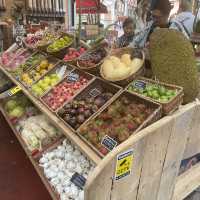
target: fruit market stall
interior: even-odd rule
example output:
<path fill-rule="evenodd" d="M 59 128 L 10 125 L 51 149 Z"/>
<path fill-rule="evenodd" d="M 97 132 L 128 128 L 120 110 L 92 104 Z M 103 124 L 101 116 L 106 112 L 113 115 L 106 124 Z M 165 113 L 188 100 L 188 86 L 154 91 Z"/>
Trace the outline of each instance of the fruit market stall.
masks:
<path fill-rule="evenodd" d="M 189 182 L 183 180 L 199 169 L 198 165 L 182 175 L 178 176 L 180 164 L 186 152 L 190 150 L 192 138 L 198 138 L 200 111 L 200 104 L 197 100 L 182 106 L 183 94 L 186 90 L 182 85 L 170 84 L 144 78 L 144 54 L 142 50 L 128 48 L 110 52 L 105 45 L 88 49 L 82 46 L 74 48 L 74 38 L 67 34 L 63 34 L 47 42 L 42 49 L 38 46 L 22 48 L 12 48 L 2 54 L 0 71 L 16 86 L 8 91 L 8 96 L 1 100 L 1 110 L 32 163 L 51 195 L 53 199 L 94 200 L 149 199 L 154 200 L 183 199 L 198 186 L 198 175 L 191 177 L 196 180 L 189 188 Z M 46 40 L 40 37 L 40 41 Z"/>

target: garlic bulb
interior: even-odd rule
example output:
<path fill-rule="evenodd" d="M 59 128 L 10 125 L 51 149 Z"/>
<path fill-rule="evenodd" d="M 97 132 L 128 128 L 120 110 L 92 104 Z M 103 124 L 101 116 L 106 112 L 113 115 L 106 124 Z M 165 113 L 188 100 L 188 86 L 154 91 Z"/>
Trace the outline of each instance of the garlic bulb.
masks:
<path fill-rule="evenodd" d="M 49 179 L 50 183 L 60 195 L 60 199 L 63 200 L 84 200 L 84 191 L 79 188 L 70 181 L 75 172 L 87 178 L 89 173 L 91 172 L 91 169 L 94 169 L 94 165 L 84 156 L 82 155 L 80 151 L 69 144 L 67 140 L 64 140 L 62 144 L 50 152 L 48 152 L 44 154 L 43 155 L 39 161 L 40 165 L 44 170 L 44 172 L 45 176 Z"/>

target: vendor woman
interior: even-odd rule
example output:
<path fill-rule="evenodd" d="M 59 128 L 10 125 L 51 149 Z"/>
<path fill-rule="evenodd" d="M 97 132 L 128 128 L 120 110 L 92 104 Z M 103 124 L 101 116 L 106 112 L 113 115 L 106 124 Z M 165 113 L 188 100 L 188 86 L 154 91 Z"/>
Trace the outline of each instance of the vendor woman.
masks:
<path fill-rule="evenodd" d="M 129 17 L 125 19 L 123 23 L 123 29 L 124 33 L 121 37 L 120 36 L 117 40 L 114 46 L 116 48 L 122 48 L 128 46 L 133 40 L 135 28 L 135 24 L 132 18 Z"/>

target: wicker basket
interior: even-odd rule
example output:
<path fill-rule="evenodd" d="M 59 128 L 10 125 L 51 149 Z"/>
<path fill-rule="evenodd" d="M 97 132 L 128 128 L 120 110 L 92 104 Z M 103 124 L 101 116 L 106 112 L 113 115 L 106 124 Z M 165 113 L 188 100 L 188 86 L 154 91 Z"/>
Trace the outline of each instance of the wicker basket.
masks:
<path fill-rule="evenodd" d="M 84 67 L 80 65 L 79 60 L 78 58 L 77 62 L 76 66 L 81 69 L 88 72 L 96 74 L 99 72 L 100 66 L 101 66 L 103 62 L 106 57 L 102 59 L 98 64 L 94 65 L 91 67 Z M 96 48 L 94 48 L 89 50 L 79 57 L 81 58 L 81 57 L 91 53 L 97 50 L 98 49 L 99 49 L 103 48 L 108 56 L 108 50 L 106 48 L 99 46 Z"/>
<path fill-rule="evenodd" d="M 71 35 L 67 34 L 63 34 L 60 38 L 65 37 L 63 36 L 67 36 L 71 38 L 72 40 L 69 44 L 58 51 L 54 52 L 53 52 L 48 49 L 51 44 L 49 45 L 48 46 L 46 51 L 48 51 L 46 52 L 60 59 L 63 59 L 64 55 L 65 56 L 67 49 L 73 45 L 74 41 L 74 37 Z"/>
<path fill-rule="evenodd" d="M 81 101 L 82 100 L 88 98 L 92 97 L 91 96 L 90 92 L 96 89 L 100 91 L 101 89 L 101 87 L 104 91 L 105 92 L 109 92 L 113 94 L 112 98 L 107 101 L 96 113 L 94 113 L 88 118 L 85 121 L 82 125 L 83 125 L 89 121 L 92 117 L 106 106 L 109 101 L 111 101 L 121 92 L 122 88 L 118 86 L 113 84 L 109 84 L 102 80 L 98 78 L 97 78 L 81 92 L 73 99 L 65 104 L 64 104 L 62 108 L 67 104 L 73 102 L 75 100 Z M 72 131 L 76 131 L 76 129 L 71 126 L 71 125 L 64 121 L 62 117 L 59 115 L 59 111 L 58 110 L 57 115 Z"/>
<path fill-rule="evenodd" d="M 152 114 L 130 135 L 134 135 L 135 134 L 142 129 L 155 122 L 161 118 L 161 105 L 154 102 L 150 100 L 145 99 L 137 95 L 132 94 L 127 91 L 122 91 L 117 97 L 112 99 L 112 101 L 108 102 L 108 104 L 92 118 L 83 125 L 86 126 L 91 122 L 91 121 L 95 119 L 100 115 L 112 104 L 117 100 L 123 96 L 127 97 L 127 98 L 136 102 L 145 104 L 146 105 L 154 110 Z M 97 153 L 100 157 L 104 157 L 106 155 L 104 155 L 91 143 L 81 134 L 81 130 L 83 126 L 81 126 L 77 131 L 78 135 Z"/>
<path fill-rule="evenodd" d="M 145 71 L 144 63 L 145 59 L 145 55 L 143 51 L 141 49 L 140 52 L 142 55 L 142 61 L 143 61 L 141 66 L 139 70 L 137 72 L 130 75 L 122 78 L 120 79 L 109 79 L 109 80 L 105 78 L 105 75 L 104 77 L 102 66 L 100 70 L 100 75 L 106 80 L 114 83 L 119 85 L 123 87 L 125 87 L 132 81 L 137 77 L 140 76 L 144 75 Z M 132 48 L 120 48 L 122 49 L 118 49 L 111 51 L 111 52 L 109 56 L 116 56 L 120 58 L 123 54 L 128 54 L 132 55 L 132 54 L 135 50 Z"/>
<path fill-rule="evenodd" d="M 175 111 L 183 102 L 183 98 L 184 94 L 183 92 L 183 88 L 178 86 L 161 82 L 155 81 L 150 79 L 142 78 L 144 77 L 140 77 L 136 80 L 141 81 L 142 81 L 146 83 L 157 84 L 158 84 L 165 87 L 165 88 L 173 90 L 177 90 L 178 91 L 177 95 L 168 102 L 164 103 L 161 103 L 160 101 L 153 99 L 149 97 L 147 97 L 141 94 L 139 94 L 135 92 L 129 91 L 130 92 L 137 95 L 142 97 L 148 100 L 151 100 L 155 102 L 160 104 L 162 107 L 162 111 L 163 115 L 168 115 Z M 128 85 L 126 89 L 127 91 L 131 84 Z"/>

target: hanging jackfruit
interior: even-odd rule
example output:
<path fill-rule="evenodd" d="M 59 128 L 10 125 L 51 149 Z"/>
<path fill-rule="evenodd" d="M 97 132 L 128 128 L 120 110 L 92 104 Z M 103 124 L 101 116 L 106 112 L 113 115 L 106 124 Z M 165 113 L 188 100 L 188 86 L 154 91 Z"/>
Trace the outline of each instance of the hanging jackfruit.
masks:
<path fill-rule="evenodd" d="M 192 101 L 197 97 L 199 90 L 199 86 L 198 73 L 192 44 L 187 40 L 183 34 L 175 30 L 171 30 L 162 28 L 162 29 L 155 30 L 152 34 L 150 38 L 150 51 L 151 63 L 154 76 L 161 81 L 181 86 L 184 88 L 184 104 Z"/>

